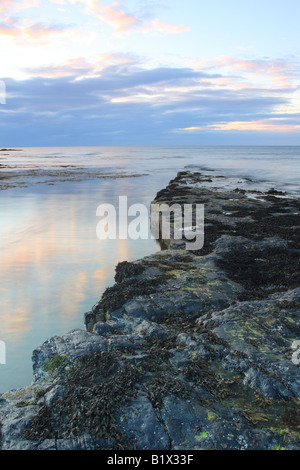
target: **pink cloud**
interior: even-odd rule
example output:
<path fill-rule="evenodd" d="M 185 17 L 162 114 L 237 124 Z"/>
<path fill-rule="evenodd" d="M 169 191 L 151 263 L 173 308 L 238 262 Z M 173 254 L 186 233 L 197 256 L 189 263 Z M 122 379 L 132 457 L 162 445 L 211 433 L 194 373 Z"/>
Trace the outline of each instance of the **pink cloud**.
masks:
<path fill-rule="evenodd" d="M 20 1 L 14 0 L 1 0 L 0 8 L 0 12 L 3 13 L 0 24 L 0 35 L 15 39 L 18 43 L 29 40 L 29 41 L 33 41 L 37 40 L 42 41 L 50 36 L 63 33 L 70 28 L 58 27 L 58 26 L 41 23 L 35 23 L 28 19 L 24 19 L 20 20 L 14 17 L 9 15 L 20 12 L 21 10 L 25 10 L 29 8 L 38 7 L 40 4 L 40 0 L 24 0 Z"/>
<path fill-rule="evenodd" d="M 190 29 L 189 27 L 182 25 L 178 25 L 168 24 L 162 23 L 159 19 L 155 19 L 151 23 L 155 31 L 157 31 L 164 34 L 176 34 L 189 31 Z"/>
<path fill-rule="evenodd" d="M 267 59 L 249 60 L 233 58 L 233 57 L 224 56 L 216 59 L 214 63 L 216 67 L 228 68 L 232 70 L 238 70 L 243 71 L 249 73 L 253 75 L 265 77 L 267 76 L 278 86 L 284 88 L 292 86 L 292 74 L 291 65 L 281 60 Z"/>
<path fill-rule="evenodd" d="M 300 126 L 294 124 L 282 123 L 270 120 L 255 120 L 251 121 L 235 121 L 223 123 L 215 124 L 210 127 L 216 130 L 228 131 L 232 130 L 245 131 L 254 131 L 289 132 L 293 132 L 298 131 L 299 133 Z"/>
<path fill-rule="evenodd" d="M 17 11 L 33 7 L 37 7 L 39 5 L 40 1 L 41 0 L 1 0 L 0 7 L 0 13 L 4 13 L 12 11 Z"/>
<path fill-rule="evenodd" d="M 67 31 L 65 29 L 45 24 L 39 23 L 30 24 L 28 21 L 20 22 L 12 18 L 6 18 L 0 25 L 0 36 L 5 36 L 16 39 L 18 42 L 22 42 L 22 44 L 24 40 L 36 41 L 35 40 L 43 41 L 47 37 L 59 34 L 63 34 Z M 41 44 L 41 42 L 38 43 Z"/>
<path fill-rule="evenodd" d="M 102 21 L 106 23 L 110 26 L 117 32 L 126 32 L 141 25 L 141 22 L 137 18 L 123 10 L 118 2 L 115 2 L 109 5 L 105 6 L 101 4 L 98 0 L 67 0 L 72 4 L 79 4 L 84 6 L 85 12 L 91 14 Z M 55 3 L 58 0 L 49 0 Z"/>
<path fill-rule="evenodd" d="M 119 3 L 114 3 L 112 7 L 111 5 L 108 6 L 104 6 L 100 8 L 100 18 L 112 27 L 118 32 L 124 32 L 141 25 L 139 20 L 133 16 L 126 13 L 118 8 L 119 7 Z"/>
<path fill-rule="evenodd" d="M 84 7 L 86 13 L 92 14 L 93 16 L 107 24 L 117 33 L 127 33 L 131 31 L 139 31 L 146 33 L 157 32 L 163 34 L 176 34 L 188 31 L 189 27 L 182 25 L 165 24 L 158 19 L 154 19 L 151 23 L 147 24 L 134 15 L 129 13 L 121 6 L 119 2 L 113 2 L 112 4 L 104 6 L 99 0 L 68 0 L 72 4 L 79 4 Z M 55 3 L 67 0 L 49 0 Z"/>
<path fill-rule="evenodd" d="M 269 119 L 260 120 L 244 121 L 237 121 L 221 122 L 216 124 L 212 124 L 204 126 L 192 126 L 179 129 L 177 131 L 186 132 L 195 132 L 208 130 L 217 131 L 244 131 L 267 132 L 299 132 L 300 125 L 295 124 L 291 124 L 284 122 L 280 122 L 280 119 L 271 118 Z"/>

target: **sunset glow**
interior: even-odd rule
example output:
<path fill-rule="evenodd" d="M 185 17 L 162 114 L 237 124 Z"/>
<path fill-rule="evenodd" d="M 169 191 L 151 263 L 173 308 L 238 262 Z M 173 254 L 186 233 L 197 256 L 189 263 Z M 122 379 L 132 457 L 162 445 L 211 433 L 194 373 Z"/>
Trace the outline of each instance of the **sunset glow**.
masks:
<path fill-rule="evenodd" d="M 202 144 L 222 143 L 229 130 L 232 134 L 233 143 L 253 143 L 253 133 L 257 131 L 257 143 L 299 143 L 298 133 L 300 124 L 298 26 L 300 6 L 298 1 L 277 2 L 265 1 L 263 6 L 256 0 L 245 6 L 231 0 L 224 5 L 216 0 L 209 2 L 190 0 L 187 8 L 178 0 L 165 0 L 159 3 L 146 0 L 129 0 L 125 2 L 113 2 L 109 0 L 2 0 L 0 7 L 0 31 L 1 79 L 6 85 L 6 103 L 0 106 L 2 144 L 7 146 L 167 144 Z M 279 117 L 281 122 L 274 122 L 274 117 Z"/>

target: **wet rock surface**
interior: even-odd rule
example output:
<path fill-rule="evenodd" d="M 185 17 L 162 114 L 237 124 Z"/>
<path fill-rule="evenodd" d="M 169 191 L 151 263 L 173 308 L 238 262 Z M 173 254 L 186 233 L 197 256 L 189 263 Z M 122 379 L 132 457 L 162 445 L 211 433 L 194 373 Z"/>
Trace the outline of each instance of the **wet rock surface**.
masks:
<path fill-rule="evenodd" d="M 8 164 L 0 164 L 0 190 L 4 190 L 14 188 L 25 188 L 40 184 L 53 185 L 57 183 L 74 182 L 78 182 L 99 179 L 105 179 L 134 178 L 143 176 L 145 175 L 140 173 L 110 172 L 95 169 L 83 168 L 73 165 L 61 165 L 57 168 L 53 169 L 30 169 L 18 168 L 17 166 Z"/>
<path fill-rule="evenodd" d="M 185 240 L 161 240 L 162 251 L 133 263 L 123 262 L 116 267 L 115 284 L 104 292 L 101 299 L 84 317 L 86 330 L 75 330 L 61 337 L 51 338 L 33 352 L 33 384 L 29 387 L 0 395 L 1 449 L 148 449 L 152 450 L 243 449 L 300 449 L 300 380 L 296 341 L 300 340 L 299 232 L 300 222 L 300 202 L 274 190 L 263 193 L 238 188 L 224 191 L 220 186 L 214 188 L 214 178 L 201 173 L 181 172 L 155 198 L 156 203 L 205 204 L 204 247 L 197 251 L 187 251 L 184 246 Z"/>

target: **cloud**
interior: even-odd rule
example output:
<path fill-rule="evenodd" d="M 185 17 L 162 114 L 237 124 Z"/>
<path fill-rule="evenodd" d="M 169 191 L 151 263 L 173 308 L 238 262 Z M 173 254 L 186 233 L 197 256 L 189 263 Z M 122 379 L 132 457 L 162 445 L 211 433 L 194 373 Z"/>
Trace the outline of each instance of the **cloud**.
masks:
<path fill-rule="evenodd" d="M 250 45 L 248 46 L 236 46 L 237 49 L 244 51 L 251 49 L 252 49 L 255 47 Z"/>
<path fill-rule="evenodd" d="M 189 27 L 182 25 L 165 24 L 160 20 L 156 18 L 152 19 L 150 14 L 146 15 L 141 13 L 137 14 L 130 13 L 124 9 L 118 1 L 108 5 L 104 5 L 98 0 L 63 0 L 65 4 L 68 2 L 73 5 L 77 4 L 83 7 L 86 13 L 94 16 L 94 17 L 110 26 L 116 34 L 122 34 L 132 32 L 171 34 L 176 34 L 189 31 Z M 49 0 L 53 3 L 60 3 L 61 0 Z M 152 10 L 158 7 L 156 6 L 158 5 L 152 4 Z"/>
<path fill-rule="evenodd" d="M 141 26 L 141 22 L 133 16 L 121 10 L 118 3 L 113 3 L 114 6 L 110 5 L 106 6 L 100 6 L 99 11 L 100 9 L 100 15 L 98 15 L 102 21 L 106 22 L 110 26 L 117 32 L 125 32 L 134 29 Z"/>
<path fill-rule="evenodd" d="M 138 19 L 123 10 L 117 2 L 110 5 L 104 6 L 97 0 L 48 0 L 55 5 L 74 5 L 78 4 L 84 7 L 86 13 L 93 15 L 98 19 L 106 23 L 114 29 L 118 33 L 123 33 L 138 27 L 143 27 Z M 17 38 L 19 34 L 21 37 L 40 38 L 46 37 L 51 34 L 67 29 L 69 26 L 62 26 L 58 28 L 51 24 L 40 24 L 26 25 L 26 20 L 14 21 L 14 25 L 9 27 L 3 22 L 1 25 L 0 34 Z M 12 0 L 2 0 L 0 7 L 0 12 L 5 14 L 18 13 L 22 10 L 27 10 L 28 8 L 40 6 L 40 0 L 26 0 L 22 1 Z"/>
<path fill-rule="evenodd" d="M 100 1 L 96 0 L 68 0 L 70 4 L 78 4 L 84 7 L 85 12 L 94 16 L 98 19 L 106 23 L 110 26 L 117 32 L 125 32 L 135 28 L 140 25 L 140 22 L 135 16 L 128 13 L 121 8 L 118 2 L 114 2 L 113 4 L 104 6 Z M 56 0 L 53 1 L 56 3 Z"/>
<path fill-rule="evenodd" d="M 41 0 L 3 0 L 0 6 L 1 15 L 0 30 L 2 48 L 7 54 L 6 72 L 20 80 L 6 79 L 7 101 L 6 106 L 0 106 L 2 135 L 25 139 L 30 144 L 81 144 L 136 142 L 170 142 L 175 138 L 192 138 L 206 133 L 215 135 L 235 133 L 280 133 L 298 130 L 299 94 L 295 92 L 299 77 L 299 65 L 294 55 L 286 58 L 250 57 L 232 57 L 228 55 L 204 60 L 199 57 L 187 58 L 163 49 L 161 53 L 154 49 L 155 57 L 143 57 L 127 52 L 125 40 L 113 36 L 134 33 L 138 50 L 151 50 L 152 44 L 143 35 L 158 36 L 181 34 L 189 31 L 189 26 L 164 21 L 158 13 L 163 2 L 114 2 L 110 0 Z M 73 25 L 49 22 L 61 5 L 64 9 L 57 18 L 74 21 Z M 38 7 L 33 13 L 28 8 Z M 138 40 L 144 40 L 145 44 L 139 45 Z M 6 146 L 17 145 L 14 141 Z M 147 6 L 143 13 L 142 4 Z"/>
<path fill-rule="evenodd" d="M 152 20 L 151 24 L 154 29 L 154 31 L 164 34 L 176 34 L 186 32 L 190 30 L 191 29 L 187 26 L 183 25 L 178 25 L 178 26 L 171 24 L 166 24 L 162 23 L 159 19 L 154 19 L 156 20 Z"/>
<path fill-rule="evenodd" d="M 45 24 L 40 23 L 36 23 L 29 26 L 21 25 L 17 27 L 10 28 L 9 30 L 0 27 L 0 33 L 5 34 L 18 38 L 20 43 L 23 39 L 28 39 L 34 41 L 39 40 L 43 41 L 51 36 L 64 34 L 66 31 L 65 27 L 52 26 Z M 39 45 L 42 43 L 40 41 Z"/>
<path fill-rule="evenodd" d="M 65 35 L 66 31 L 61 28 L 52 27 L 48 25 L 36 23 L 30 26 L 14 27 L 7 27 L 6 25 L 0 24 L 0 35 L 5 36 L 9 38 L 13 38 L 19 44 L 24 44 L 24 40 L 27 43 L 38 43 L 39 46 L 46 43 L 46 41 L 51 39 L 54 36 L 61 35 Z"/>
<path fill-rule="evenodd" d="M 142 24 L 140 20 L 133 15 L 127 12 L 123 9 L 117 1 L 109 5 L 103 5 L 100 1 L 96 0 L 66 0 L 69 4 L 74 5 L 78 4 L 84 8 L 84 12 L 95 17 L 99 20 L 109 25 L 117 33 L 123 33 L 128 32 L 134 29 L 141 28 Z M 54 3 L 57 3 L 57 0 L 49 0 Z"/>
<path fill-rule="evenodd" d="M 99 30 L 95 24 L 88 25 L 87 21 L 78 25 L 76 22 L 76 14 L 73 16 L 74 11 L 70 12 L 70 18 L 74 18 L 74 25 L 49 22 L 49 18 L 42 11 L 40 0 L 26 0 L 22 1 L 14 0 L 3 0 L 0 5 L 0 12 L 2 16 L 0 23 L 0 37 L 5 38 L 17 46 L 36 45 L 41 46 L 49 44 L 52 39 L 69 39 L 68 47 L 72 49 L 74 42 L 80 39 L 81 45 L 83 39 L 87 40 L 88 36 L 92 40 L 99 36 Z M 127 11 L 124 6 L 117 2 L 105 5 L 98 0 L 47 0 L 57 8 L 61 6 L 74 8 L 76 6 L 82 7 L 84 13 L 91 16 L 99 21 L 108 25 L 112 30 L 114 35 L 118 36 L 132 32 L 147 34 L 177 34 L 188 30 L 188 28 L 182 25 L 165 24 L 158 19 L 152 19 L 148 17 L 143 17 L 139 14 L 133 14 Z M 35 19 L 34 21 L 28 12 L 32 8 L 36 9 Z"/>
<path fill-rule="evenodd" d="M 26 19 L 20 20 L 10 16 L 8 16 L 3 18 L 2 22 L 0 22 L 0 36 L 4 36 L 9 38 L 13 38 L 19 45 L 24 45 L 24 40 L 26 43 L 31 42 L 39 41 L 39 45 L 43 44 L 46 40 L 56 35 L 64 35 L 71 28 L 67 25 L 51 25 L 43 23 L 36 22 L 36 23 Z"/>
<path fill-rule="evenodd" d="M 75 59 L 70 59 L 61 64 L 50 64 L 46 66 L 37 67 L 33 68 L 27 68 L 23 70 L 24 73 L 32 77 L 36 76 L 46 78 L 72 77 L 79 77 L 90 73 L 91 69 L 90 65 L 85 59 L 81 58 L 73 58 Z"/>
<path fill-rule="evenodd" d="M 213 67 L 217 68 L 221 67 L 223 70 L 227 68 L 232 71 L 237 71 L 244 72 L 248 74 L 270 80 L 278 87 L 284 88 L 292 86 L 292 81 L 295 77 L 295 73 L 293 64 L 283 60 L 267 58 L 268 59 L 241 59 L 228 56 L 223 56 L 215 59 Z"/>
<path fill-rule="evenodd" d="M 13 11 L 16 12 L 26 9 L 39 6 L 41 0 L 1 0 L 0 7 L 0 13 L 5 13 Z"/>
<path fill-rule="evenodd" d="M 300 124 L 284 122 L 275 121 L 273 117 L 268 119 L 245 121 L 236 121 L 222 122 L 215 124 L 211 124 L 207 126 L 193 126 L 180 129 L 178 131 L 187 132 L 191 132 L 207 130 L 220 131 L 238 131 L 271 132 L 284 133 L 295 132 L 299 132 L 300 128 Z"/>
<path fill-rule="evenodd" d="M 281 133 L 299 129 L 299 117 L 295 114 L 292 121 L 286 119 L 292 116 L 274 114 L 274 110 L 289 103 L 290 97 L 259 89 L 235 90 L 231 88 L 216 89 L 210 84 L 218 75 L 188 68 L 158 67 L 150 70 L 143 69 L 130 55 L 114 54 L 100 55 L 94 64 L 82 58 L 72 59 L 56 67 L 52 66 L 36 69 L 37 77 L 25 80 L 6 80 L 7 105 L 0 107 L 2 117 L 0 127 L 1 134 L 6 136 L 6 145 L 91 145 L 171 143 L 183 138 L 191 139 L 200 135 L 224 135 L 230 131 L 242 133 L 257 131 L 263 134 L 277 130 Z"/>
<path fill-rule="evenodd" d="M 25 75 L 32 77 L 56 78 L 63 77 L 69 77 L 75 80 L 80 80 L 97 76 L 100 76 L 103 69 L 112 66 L 118 66 L 120 71 L 122 67 L 132 65 L 137 65 L 139 60 L 132 55 L 121 53 L 99 53 L 93 63 L 84 58 L 73 58 L 65 61 L 59 64 L 54 63 L 38 67 L 28 67 L 22 70 Z"/>
<path fill-rule="evenodd" d="M 41 67 L 34 72 L 40 76 L 29 80 L 18 82 L 9 80 L 12 96 L 18 96 L 19 105 L 31 107 L 35 105 L 46 110 L 49 105 L 47 100 L 49 95 L 44 93 L 48 91 L 59 95 L 59 100 L 51 102 L 53 107 L 63 109 L 71 103 L 75 109 L 79 102 L 86 108 L 91 102 L 93 106 L 98 106 L 100 102 L 115 103 L 121 98 L 127 98 L 129 102 L 134 102 L 141 93 L 150 98 L 158 93 L 161 95 L 161 104 L 170 102 L 171 96 L 174 102 L 195 98 L 184 91 L 178 92 L 176 97 L 170 94 L 167 90 L 174 86 L 179 87 L 183 84 L 193 86 L 200 80 L 207 80 L 207 75 L 200 72 L 196 72 L 191 69 L 163 67 L 149 70 L 140 68 L 130 62 L 130 57 L 114 55 L 107 55 L 99 58 L 98 62 L 91 64 L 80 58 L 71 60 L 57 67 Z M 78 73 L 89 76 L 78 81 Z M 39 100 L 32 97 L 33 86 L 37 98 L 40 93 Z M 101 68 L 101 73 L 95 74 L 95 67 Z"/>

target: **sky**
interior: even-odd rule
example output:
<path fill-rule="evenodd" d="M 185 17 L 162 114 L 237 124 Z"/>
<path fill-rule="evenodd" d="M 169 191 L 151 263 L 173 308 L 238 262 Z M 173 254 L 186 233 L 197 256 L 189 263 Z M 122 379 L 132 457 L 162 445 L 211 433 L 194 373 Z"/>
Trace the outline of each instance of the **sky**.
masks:
<path fill-rule="evenodd" d="M 0 147 L 128 145 L 300 145 L 300 30 L 299 26 L 300 10 L 299 0 L 193 0 L 127 0 L 118 2 L 106 0 L 0 0 Z"/>

